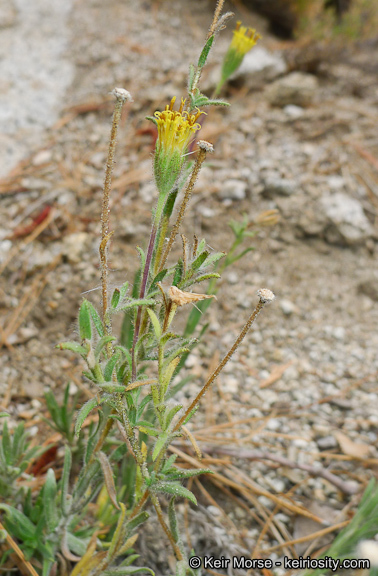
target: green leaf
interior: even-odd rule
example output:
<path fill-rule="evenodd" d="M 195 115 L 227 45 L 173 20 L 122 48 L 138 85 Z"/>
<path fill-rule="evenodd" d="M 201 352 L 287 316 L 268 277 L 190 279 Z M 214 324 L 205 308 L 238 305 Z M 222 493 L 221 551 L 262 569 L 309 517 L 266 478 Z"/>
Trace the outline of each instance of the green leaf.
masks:
<path fill-rule="evenodd" d="M 12 448 L 13 452 L 13 459 L 15 463 L 21 456 L 24 450 L 25 439 L 24 426 L 21 422 L 16 428 L 13 435 L 13 444 Z"/>
<path fill-rule="evenodd" d="M 117 384 L 110 382 L 105 382 L 101 383 L 98 383 L 98 385 L 101 389 L 102 390 L 109 393 L 116 393 L 121 394 L 125 393 L 125 386 Z"/>
<path fill-rule="evenodd" d="M 168 269 L 163 269 L 157 274 L 153 280 L 149 289 L 148 294 L 149 294 L 155 290 L 157 283 L 161 282 L 165 277 L 168 271 Z"/>
<path fill-rule="evenodd" d="M 73 534 L 67 531 L 66 535 L 67 539 L 67 543 L 69 550 L 76 554 L 83 557 L 87 549 L 89 542 L 89 538 L 83 539 L 80 538 Z"/>
<path fill-rule="evenodd" d="M 176 576 L 185 576 L 187 575 L 187 571 L 188 565 L 186 560 L 181 560 L 176 563 Z"/>
<path fill-rule="evenodd" d="M 59 521 L 56 504 L 57 487 L 56 484 L 55 474 L 53 469 L 49 468 L 46 476 L 46 480 L 43 489 L 43 502 L 44 512 L 46 520 L 47 529 L 49 533 L 52 533 L 58 525 Z"/>
<path fill-rule="evenodd" d="M 156 437 L 159 435 L 159 431 L 158 431 L 152 427 L 137 423 L 136 425 L 141 432 L 148 435 L 149 436 Z"/>
<path fill-rule="evenodd" d="M 209 251 L 204 250 L 204 251 L 200 253 L 197 257 L 192 263 L 190 267 L 192 271 L 195 271 L 199 269 L 208 257 L 209 257 L 210 253 Z"/>
<path fill-rule="evenodd" d="M 173 280 L 172 281 L 172 285 L 174 286 L 178 286 L 182 278 L 183 274 L 183 262 L 181 258 L 180 258 L 177 263 L 175 267 Z"/>
<path fill-rule="evenodd" d="M 103 336 L 98 342 L 95 349 L 94 354 L 96 359 L 98 359 L 99 358 L 101 353 L 104 348 L 108 343 L 113 341 L 117 339 L 116 338 L 112 336 L 108 335 L 109 336 Z"/>
<path fill-rule="evenodd" d="M 145 119 L 152 121 L 156 126 L 158 125 L 157 120 L 155 117 L 150 116 L 146 116 Z"/>
<path fill-rule="evenodd" d="M 166 433 L 160 433 L 159 437 L 156 442 L 154 448 L 152 456 L 152 460 L 155 461 L 161 451 L 166 443 L 168 438 L 168 434 Z"/>
<path fill-rule="evenodd" d="M 200 276 L 195 279 L 195 283 L 199 283 L 206 280 L 211 279 L 218 279 L 221 277 L 219 273 L 214 272 L 212 273 L 205 274 Z M 209 299 L 209 303 L 212 303 L 210 302 L 214 299 Z"/>
<path fill-rule="evenodd" d="M 56 345 L 55 348 L 57 348 L 61 350 L 69 350 L 76 353 L 80 354 L 85 359 L 88 353 L 89 347 L 85 347 L 73 341 L 69 341 L 67 342 L 61 343 Z"/>
<path fill-rule="evenodd" d="M 138 251 L 140 258 L 141 264 L 141 268 L 143 271 L 145 267 L 145 263 L 146 259 L 145 253 L 141 247 L 137 246 L 136 245 L 136 250 Z"/>
<path fill-rule="evenodd" d="M 168 509 L 169 524 L 171 532 L 176 543 L 179 541 L 179 536 L 177 518 L 175 508 L 174 506 L 175 502 L 175 497 L 171 497 L 169 504 Z"/>
<path fill-rule="evenodd" d="M 112 377 L 113 371 L 120 357 L 120 352 L 117 352 L 113 354 L 113 355 L 109 360 L 106 365 L 104 371 L 104 377 L 106 381 L 111 381 Z"/>
<path fill-rule="evenodd" d="M 109 497 L 116 509 L 120 510 L 117 500 L 116 488 L 114 483 L 113 472 L 110 464 L 108 458 L 104 452 L 100 451 L 98 454 L 98 458 L 100 463 L 104 478 L 105 484 L 107 491 Z"/>
<path fill-rule="evenodd" d="M 120 300 L 120 292 L 119 288 L 115 288 L 111 300 L 111 308 L 113 309 L 117 308 L 118 304 Z"/>
<path fill-rule="evenodd" d="M 95 327 L 99 336 L 102 337 L 104 336 L 104 328 L 103 323 L 97 311 L 91 302 L 87 301 L 87 304 L 90 315 L 93 321 Z"/>
<path fill-rule="evenodd" d="M 120 307 L 119 310 L 125 311 L 132 308 L 142 306 L 151 306 L 155 304 L 155 300 L 151 298 L 145 298 L 139 299 L 133 299 L 129 301 Z"/>
<path fill-rule="evenodd" d="M 161 329 L 160 325 L 159 320 L 154 311 L 148 308 L 147 311 L 149 315 L 154 331 L 157 340 L 159 341 L 161 336 Z"/>
<path fill-rule="evenodd" d="M 198 68 L 202 69 L 205 64 L 214 40 L 214 35 L 212 35 L 207 41 L 202 51 L 198 61 Z"/>
<path fill-rule="evenodd" d="M 8 518 L 12 523 L 16 529 L 14 535 L 19 538 L 23 540 L 28 540 L 33 541 L 35 536 L 36 526 L 21 512 L 15 508 L 9 505 L 0 503 L 0 509 L 6 512 Z"/>
<path fill-rule="evenodd" d="M 8 465 L 12 465 L 13 463 L 13 456 L 12 443 L 8 428 L 7 421 L 5 420 L 3 425 L 2 436 L 2 446 L 3 452 L 5 459 L 6 464 Z"/>
<path fill-rule="evenodd" d="M 0 418 L 7 417 L 8 417 L 10 416 L 11 415 L 5 412 L 0 412 Z"/>
<path fill-rule="evenodd" d="M 188 86 L 188 92 L 191 92 L 193 87 L 193 82 L 195 77 L 196 69 L 194 65 L 190 63 L 189 67 Z"/>
<path fill-rule="evenodd" d="M 173 496 L 187 498 L 191 502 L 197 506 L 197 501 L 193 493 L 183 486 L 178 482 L 161 481 L 154 485 L 151 489 L 157 492 L 172 494 Z"/>
<path fill-rule="evenodd" d="M 165 429 L 169 428 L 170 424 L 171 424 L 172 420 L 177 413 L 183 408 L 182 404 L 178 404 L 178 405 L 172 407 L 167 413 L 164 418 L 165 421 L 164 422 Z"/>
<path fill-rule="evenodd" d="M 130 351 L 125 347 L 120 345 L 117 345 L 115 348 L 116 351 L 120 351 L 124 356 L 127 361 L 130 368 L 131 368 L 132 364 L 132 359 Z"/>
<path fill-rule="evenodd" d="M 182 469 L 174 468 L 168 471 L 167 476 L 173 480 L 182 480 L 203 474 L 213 474 L 214 472 L 209 469 Z"/>
<path fill-rule="evenodd" d="M 127 523 L 127 527 L 129 532 L 131 532 L 144 522 L 149 518 L 149 514 L 147 512 L 143 511 Z"/>
<path fill-rule="evenodd" d="M 163 369 L 164 368 L 170 364 L 177 357 L 190 352 L 190 348 L 189 348 L 185 346 L 181 346 L 172 351 L 164 361 L 162 365 Z"/>
<path fill-rule="evenodd" d="M 61 482 L 61 505 L 64 516 L 68 516 L 71 507 L 71 503 L 68 499 L 68 495 L 69 481 L 72 462 L 72 456 L 70 448 L 66 444 L 65 450 L 64 461 Z"/>
<path fill-rule="evenodd" d="M 208 106 L 223 106 L 227 107 L 230 106 L 230 103 L 226 101 L 218 99 L 208 99 L 205 105 Z"/>
<path fill-rule="evenodd" d="M 93 397 L 84 404 L 80 410 L 77 417 L 75 427 L 75 435 L 78 437 L 79 434 L 82 426 L 85 420 L 91 411 L 98 405 L 97 398 Z"/>
<path fill-rule="evenodd" d="M 92 336 L 92 332 L 90 316 L 89 307 L 89 303 L 85 298 L 80 306 L 78 319 L 79 327 L 79 331 L 81 340 L 90 340 Z"/>

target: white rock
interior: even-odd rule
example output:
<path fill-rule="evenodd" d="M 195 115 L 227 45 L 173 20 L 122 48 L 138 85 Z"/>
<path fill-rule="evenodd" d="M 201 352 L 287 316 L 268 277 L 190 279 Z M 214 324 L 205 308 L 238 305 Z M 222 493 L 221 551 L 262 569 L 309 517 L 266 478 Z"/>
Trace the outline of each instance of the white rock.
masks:
<path fill-rule="evenodd" d="M 296 105 L 290 104 L 284 107 L 284 111 L 289 117 L 294 119 L 302 117 L 304 113 L 304 109 L 301 107 Z"/>
<path fill-rule="evenodd" d="M 82 254 L 83 254 L 87 247 L 86 246 L 87 242 L 90 238 L 90 235 L 84 232 L 79 232 L 66 236 L 64 239 L 62 252 L 68 259 L 72 263 L 76 263 L 80 262 Z"/>
<path fill-rule="evenodd" d="M 282 299 L 284 300 L 280 300 L 279 304 L 282 311 L 285 315 L 289 316 L 294 313 L 298 312 L 298 308 L 297 307 L 294 303 L 287 299 Z"/>
<path fill-rule="evenodd" d="M 246 195 L 247 185 L 245 181 L 234 179 L 230 179 L 225 181 L 220 190 L 219 193 L 220 198 L 224 200 L 241 200 L 245 199 Z"/>
<path fill-rule="evenodd" d="M 334 190 L 338 190 L 342 189 L 345 185 L 345 180 L 342 176 L 334 175 L 333 175 L 328 177 L 327 181 L 330 188 L 330 189 Z"/>
<path fill-rule="evenodd" d="M 311 104 L 318 88 L 318 81 L 316 77 L 312 75 L 299 72 L 293 72 L 277 80 L 267 87 L 265 91 L 268 101 L 274 106 L 284 107 L 288 105 L 307 106 Z"/>
<path fill-rule="evenodd" d="M 274 195 L 289 196 L 296 192 L 297 186 L 296 182 L 293 180 L 284 178 L 276 177 L 267 177 L 264 182 L 264 188 L 263 192 L 264 196 L 270 196 Z"/>
<path fill-rule="evenodd" d="M 366 216 L 360 203 L 355 199 L 342 192 L 338 192 L 331 196 L 327 195 L 323 195 L 320 199 L 320 206 L 328 219 L 331 226 L 326 232 L 326 238 L 329 243 L 338 243 L 341 241 L 348 245 L 354 245 L 362 242 L 372 235 L 372 231 L 371 226 Z"/>
<path fill-rule="evenodd" d="M 272 53 L 262 47 L 255 47 L 254 49 L 247 53 L 240 67 L 233 76 L 233 78 L 246 77 L 246 83 L 252 87 L 271 81 L 287 72 L 287 65 L 282 56 L 278 53 Z"/>

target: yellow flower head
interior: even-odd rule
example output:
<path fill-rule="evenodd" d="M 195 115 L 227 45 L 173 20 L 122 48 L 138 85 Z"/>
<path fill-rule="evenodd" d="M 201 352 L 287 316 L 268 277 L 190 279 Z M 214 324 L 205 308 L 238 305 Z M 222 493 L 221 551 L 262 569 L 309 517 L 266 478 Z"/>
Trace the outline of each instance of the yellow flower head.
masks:
<path fill-rule="evenodd" d="M 164 147 L 166 152 L 169 150 L 184 153 L 194 133 L 201 128 L 200 124 L 196 122 L 199 117 L 203 112 L 197 108 L 197 112 L 193 114 L 183 110 L 186 100 L 182 98 L 180 107 L 178 112 L 174 111 L 173 107 L 176 99 L 175 96 L 162 112 L 158 111 L 153 115 L 157 118 L 158 138 L 160 146 Z"/>
<path fill-rule="evenodd" d="M 159 193 L 164 196 L 172 189 L 180 175 L 185 158 L 184 156 L 188 146 L 195 133 L 202 127 L 197 121 L 199 117 L 203 112 L 197 108 L 194 115 L 184 109 L 186 99 L 181 99 L 180 111 L 174 111 L 173 108 L 176 98 L 172 98 L 170 104 L 166 106 L 164 111 L 156 111 L 154 114 L 158 130 L 158 137 L 156 145 L 154 164 L 154 171 L 155 179 Z"/>
<path fill-rule="evenodd" d="M 240 66 L 245 56 L 257 42 L 257 40 L 262 37 L 258 34 L 257 34 L 255 29 L 249 28 L 242 26 L 240 20 L 236 25 L 231 43 L 226 54 L 223 62 L 220 80 L 215 93 L 219 93 L 223 85 Z"/>
<path fill-rule="evenodd" d="M 241 22 L 239 20 L 233 33 L 233 38 L 230 47 L 231 50 L 234 50 L 238 53 L 244 56 L 248 52 L 249 52 L 261 37 L 260 35 L 256 33 L 256 30 L 248 27 L 241 26 Z"/>

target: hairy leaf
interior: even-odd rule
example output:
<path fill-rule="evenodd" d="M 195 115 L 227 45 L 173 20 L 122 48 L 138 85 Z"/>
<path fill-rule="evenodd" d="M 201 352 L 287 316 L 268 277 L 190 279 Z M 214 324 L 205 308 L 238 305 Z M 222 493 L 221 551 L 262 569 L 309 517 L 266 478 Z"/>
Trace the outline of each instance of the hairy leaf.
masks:
<path fill-rule="evenodd" d="M 85 359 L 88 353 L 89 347 L 85 347 L 81 345 L 76 342 L 70 341 L 62 343 L 56 345 L 55 347 L 61 350 L 69 350 L 79 354 Z"/>
<path fill-rule="evenodd" d="M 68 499 L 68 491 L 70 474 L 72 462 L 72 456 L 70 448 L 66 444 L 65 450 L 64 461 L 61 482 L 61 505 L 63 513 L 66 517 L 69 513 L 70 509 L 70 502 Z"/>
<path fill-rule="evenodd" d="M 89 303 L 85 298 L 80 306 L 78 319 L 79 327 L 79 331 L 81 340 L 90 340 L 92 336 L 92 332 L 90 315 L 89 308 Z"/>
<path fill-rule="evenodd" d="M 58 514 L 56 504 L 57 487 L 56 484 L 55 474 L 53 469 L 49 468 L 46 476 L 46 480 L 43 489 L 43 502 L 47 528 L 49 533 L 53 532 L 57 526 L 59 522 Z"/>
<path fill-rule="evenodd" d="M 197 501 L 193 493 L 183 486 L 178 482 L 161 481 L 157 483 L 153 486 L 153 490 L 157 492 L 172 494 L 173 496 L 186 498 L 194 504 L 197 505 Z"/>
<path fill-rule="evenodd" d="M 80 432 L 82 426 L 85 420 L 91 411 L 98 405 L 97 398 L 93 397 L 84 404 L 80 410 L 77 417 L 75 427 L 75 435 L 78 436 Z"/>
<path fill-rule="evenodd" d="M 120 508 L 118 504 L 112 469 L 108 459 L 104 452 L 100 451 L 98 457 L 104 477 L 106 488 L 110 499 L 114 506 L 120 511 Z"/>

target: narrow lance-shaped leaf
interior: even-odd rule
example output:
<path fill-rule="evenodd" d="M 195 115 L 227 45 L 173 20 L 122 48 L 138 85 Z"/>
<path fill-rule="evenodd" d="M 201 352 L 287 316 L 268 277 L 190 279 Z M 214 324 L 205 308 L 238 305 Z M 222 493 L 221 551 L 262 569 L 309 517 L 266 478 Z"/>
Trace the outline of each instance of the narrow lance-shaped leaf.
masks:
<path fill-rule="evenodd" d="M 161 433 L 158 438 L 153 451 L 152 458 L 154 462 L 166 443 L 168 438 L 168 434 L 166 433 Z"/>
<path fill-rule="evenodd" d="M 187 574 L 187 561 L 185 560 L 181 560 L 176 563 L 176 575 L 174 576 L 186 576 Z"/>
<path fill-rule="evenodd" d="M 214 40 L 214 35 L 212 35 L 207 41 L 202 51 L 198 61 L 198 68 L 202 68 L 205 64 Z"/>
<path fill-rule="evenodd" d="M 150 306 L 154 304 L 155 300 L 151 298 L 145 298 L 141 299 L 133 299 L 129 301 L 120 307 L 119 310 L 126 311 L 129 309 L 141 306 Z"/>
<path fill-rule="evenodd" d="M 85 359 L 88 353 L 88 347 L 85 347 L 81 345 L 76 342 L 70 341 L 67 342 L 61 343 L 56 345 L 55 347 L 61 350 L 69 350 L 75 353 L 81 354 L 80 355 Z"/>
<path fill-rule="evenodd" d="M 89 414 L 97 405 L 97 398 L 93 397 L 84 404 L 80 410 L 77 417 L 75 427 L 75 435 L 78 436 L 80 432 L 82 426 L 86 418 Z"/>
<path fill-rule="evenodd" d="M 112 336 L 108 335 L 101 338 L 98 342 L 95 349 L 94 354 L 96 359 L 98 359 L 101 353 L 104 348 L 108 343 L 113 341 L 117 339 L 116 338 Z"/>
<path fill-rule="evenodd" d="M 49 467 L 46 477 L 46 479 L 43 490 L 43 497 L 44 511 L 48 532 L 52 533 L 58 525 L 59 521 L 56 504 L 57 487 L 56 484 L 55 474 L 53 469 Z"/>
<path fill-rule="evenodd" d="M 174 406 L 169 410 L 165 416 L 164 421 L 165 419 L 164 425 L 166 430 L 169 427 L 175 415 L 183 408 L 182 404 L 180 404 L 175 406 Z"/>
<path fill-rule="evenodd" d="M 113 309 L 117 308 L 118 304 L 120 300 L 120 292 L 119 288 L 116 288 L 113 293 L 111 300 L 111 308 Z"/>
<path fill-rule="evenodd" d="M 89 312 L 94 324 L 99 336 L 102 337 L 104 336 L 104 329 L 102 321 L 97 311 L 91 302 L 87 301 L 87 304 Z"/>
<path fill-rule="evenodd" d="M 104 452 L 100 451 L 98 456 L 103 474 L 106 487 L 109 497 L 114 506 L 119 510 L 121 509 L 118 504 L 112 469 L 108 459 Z"/>
<path fill-rule="evenodd" d="M 21 512 L 15 508 L 9 505 L 0 503 L 0 510 L 5 511 L 10 521 L 14 524 L 17 529 L 17 533 L 16 536 L 23 540 L 33 540 L 35 535 L 36 528 L 34 524 Z"/>
<path fill-rule="evenodd" d="M 173 495 L 177 497 L 181 497 L 186 498 L 194 504 L 197 505 L 197 501 L 193 493 L 179 483 L 177 482 L 161 481 L 153 486 L 153 490 L 157 492 L 166 493 Z"/>
<path fill-rule="evenodd" d="M 84 299 L 80 307 L 78 320 L 79 324 L 79 331 L 81 340 L 90 340 L 92 336 L 91 322 L 88 304 L 90 303 L 85 299 Z"/>
<path fill-rule="evenodd" d="M 7 421 L 5 420 L 3 425 L 2 436 L 2 446 L 5 459 L 7 465 L 11 465 L 13 460 L 12 455 L 13 454 L 12 447 L 12 443 L 8 428 Z"/>
<path fill-rule="evenodd" d="M 105 381 L 111 381 L 112 377 L 113 371 L 120 357 L 120 352 L 115 352 L 112 356 L 107 363 L 104 371 L 104 375 Z"/>
<path fill-rule="evenodd" d="M 69 481 L 72 462 L 72 456 L 70 448 L 66 445 L 65 450 L 64 461 L 61 482 L 61 505 L 64 516 L 68 516 L 70 509 L 70 503 L 68 499 L 68 495 Z"/>
<path fill-rule="evenodd" d="M 172 497 L 169 503 L 168 512 L 170 530 L 176 543 L 179 541 L 179 534 L 178 529 L 177 518 L 175 508 L 174 506 L 175 502 L 175 497 Z"/>
<path fill-rule="evenodd" d="M 149 315 L 155 334 L 157 340 L 159 340 L 161 336 L 161 329 L 158 317 L 156 315 L 152 310 L 148 308 L 147 311 Z"/>

